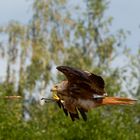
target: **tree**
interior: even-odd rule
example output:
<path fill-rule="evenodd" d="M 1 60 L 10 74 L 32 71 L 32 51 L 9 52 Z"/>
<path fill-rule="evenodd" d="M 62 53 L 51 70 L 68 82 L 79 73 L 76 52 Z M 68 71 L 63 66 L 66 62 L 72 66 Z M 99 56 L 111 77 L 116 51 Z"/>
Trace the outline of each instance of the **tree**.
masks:
<path fill-rule="evenodd" d="M 53 76 L 51 72 L 53 65 L 59 65 L 63 64 L 76 67 L 93 72 L 97 74 L 102 75 L 106 82 L 106 86 L 107 92 L 111 95 L 122 92 L 122 83 L 120 77 L 122 77 L 121 69 L 115 68 L 111 68 L 111 63 L 123 47 L 123 43 L 125 36 L 124 32 L 121 30 L 114 34 L 110 34 L 110 25 L 112 21 L 111 17 L 105 19 L 104 15 L 109 5 L 109 1 L 97 0 L 92 0 L 80 1 L 85 5 L 81 8 L 79 4 L 71 10 L 69 7 L 69 0 L 35 0 L 33 3 L 33 17 L 27 25 L 23 25 L 17 22 L 12 22 L 7 26 L 0 29 L 7 36 L 6 45 L 1 41 L 1 48 L 6 48 L 5 56 L 7 59 L 7 72 L 6 79 L 0 86 L 0 91 L 3 95 L 11 93 L 24 96 L 24 102 L 18 101 L 15 102 L 11 101 L 4 101 L 0 102 L 1 109 L 0 116 L 0 130 L 1 134 L 0 139 L 78 139 L 127 139 L 139 139 L 139 126 L 138 115 L 139 109 L 138 105 L 130 107 L 107 107 L 99 108 L 88 113 L 88 120 L 86 123 L 81 120 L 74 123 L 62 114 L 61 110 L 58 109 L 55 104 L 46 104 L 42 107 L 39 102 L 39 96 L 45 96 L 45 93 L 50 81 L 53 80 Z M 10 77 L 16 77 L 16 72 L 11 74 L 13 64 L 17 64 L 19 70 L 17 82 L 12 81 L 12 87 L 8 84 Z M 30 113 L 31 119 L 22 120 L 23 118 L 20 112 L 24 112 L 23 115 Z M 11 91 L 7 90 L 5 92 L 5 87 L 10 88 Z M 58 79 L 62 78 L 62 76 L 58 75 Z M 137 109 L 133 112 L 134 107 Z M 16 63 L 18 59 L 20 63 Z M 124 96 L 128 96 L 124 92 Z M 135 61 L 136 57 L 132 60 Z M 139 61 L 137 61 L 137 67 Z"/>

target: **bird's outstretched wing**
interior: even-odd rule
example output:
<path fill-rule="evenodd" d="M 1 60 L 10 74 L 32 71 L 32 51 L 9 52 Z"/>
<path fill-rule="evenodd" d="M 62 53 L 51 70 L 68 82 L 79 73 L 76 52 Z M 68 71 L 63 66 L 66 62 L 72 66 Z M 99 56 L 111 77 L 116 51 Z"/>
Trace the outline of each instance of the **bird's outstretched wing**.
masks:
<path fill-rule="evenodd" d="M 85 90 L 86 88 L 87 92 L 90 90 L 90 93 L 94 93 L 91 95 L 92 97 L 95 92 L 95 94 L 99 95 L 103 95 L 105 92 L 105 88 L 104 90 L 105 84 L 105 83 L 103 79 L 99 76 L 89 72 L 85 71 L 84 71 L 70 67 L 66 66 L 59 66 L 56 68 L 60 71 L 66 76 L 71 87 L 75 87 L 72 85 L 74 85 L 78 88 L 80 88 L 80 90 Z M 75 88 L 74 90 L 76 91 Z"/>

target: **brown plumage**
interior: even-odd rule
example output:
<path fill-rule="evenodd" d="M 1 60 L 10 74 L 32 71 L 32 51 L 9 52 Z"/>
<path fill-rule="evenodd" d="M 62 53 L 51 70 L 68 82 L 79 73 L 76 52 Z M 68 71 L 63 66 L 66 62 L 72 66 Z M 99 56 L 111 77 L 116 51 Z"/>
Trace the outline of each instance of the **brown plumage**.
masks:
<path fill-rule="evenodd" d="M 104 105 L 113 105 L 132 104 L 137 100 L 127 98 L 109 97 L 108 97 L 106 92 L 105 89 L 105 83 L 102 77 L 96 75 L 92 73 L 85 71 L 66 66 L 58 66 L 57 69 L 65 75 L 67 79 L 67 81 L 63 81 L 60 83 L 54 86 L 51 90 L 52 91 L 55 93 L 53 97 L 53 100 L 55 100 L 59 106 L 59 107 L 63 109 L 64 113 L 68 116 L 69 115 L 74 122 L 75 119 L 79 119 L 79 113 L 80 113 L 82 117 L 86 122 L 87 118 L 86 112 L 93 108 Z"/>

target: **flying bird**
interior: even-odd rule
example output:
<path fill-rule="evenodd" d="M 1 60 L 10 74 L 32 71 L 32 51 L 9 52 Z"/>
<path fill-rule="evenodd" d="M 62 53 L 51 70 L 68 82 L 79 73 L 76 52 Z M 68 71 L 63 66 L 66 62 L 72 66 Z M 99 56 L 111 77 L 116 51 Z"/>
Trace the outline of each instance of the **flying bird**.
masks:
<path fill-rule="evenodd" d="M 79 119 L 79 115 L 80 113 L 82 117 L 86 122 L 87 118 L 87 112 L 93 108 L 94 108 L 105 105 L 114 105 L 133 104 L 137 100 L 133 99 L 117 97 L 109 97 L 105 89 L 105 83 L 102 77 L 94 74 L 87 71 L 82 71 L 82 70 L 71 67 L 65 66 L 59 66 L 58 65 L 57 70 L 61 72 L 66 76 L 67 80 L 53 86 L 54 87 L 50 90 L 53 92 L 53 100 L 57 103 L 60 108 L 62 108 L 66 116 L 70 115 L 69 116 L 71 117 L 72 121 L 76 121 L 74 120 Z M 46 98 L 41 98 L 44 99 Z"/>

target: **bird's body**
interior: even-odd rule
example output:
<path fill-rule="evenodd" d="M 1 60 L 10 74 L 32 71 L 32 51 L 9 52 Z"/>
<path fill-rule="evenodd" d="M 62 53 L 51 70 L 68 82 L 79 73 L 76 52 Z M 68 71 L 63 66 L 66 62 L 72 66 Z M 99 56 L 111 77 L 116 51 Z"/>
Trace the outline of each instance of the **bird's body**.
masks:
<path fill-rule="evenodd" d="M 85 94 L 85 92 L 87 93 L 86 88 L 85 90 L 82 86 L 81 89 L 75 85 L 73 86 L 69 86 L 69 85 L 68 81 L 62 81 L 60 84 L 56 85 L 55 86 L 52 90 L 53 91 L 55 91 L 58 87 L 62 87 L 60 88 L 61 90 L 58 89 L 57 91 L 57 95 L 60 100 L 63 104 L 66 110 L 67 110 L 72 113 L 76 113 L 76 107 L 79 108 L 85 108 L 83 109 L 87 111 L 93 108 L 94 107 L 96 107 L 96 103 L 95 105 L 93 98 L 90 99 L 89 95 L 87 94 Z M 78 91 L 79 93 L 80 91 L 80 97 L 79 95 Z"/>
<path fill-rule="evenodd" d="M 79 119 L 79 112 L 78 114 L 79 111 L 84 120 L 87 120 L 86 112 L 87 112 L 93 108 L 104 105 L 128 104 L 132 104 L 136 101 L 135 100 L 127 98 L 109 97 L 108 97 L 106 92 L 105 89 L 105 85 L 104 81 L 101 77 L 89 72 L 76 69 L 71 67 L 65 66 L 58 66 L 57 69 L 63 73 L 66 76 L 67 80 L 68 81 L 63 81 L 60 83 L 55 85 L 51 90 L 52 91 L 55 93 L 53 97 L 53 101 L 54 100 L 58 103 L 59 107 L 62 107 L 65 114 L 68 115 L 68 113 L 74 122 L 75 119 Z"/>

